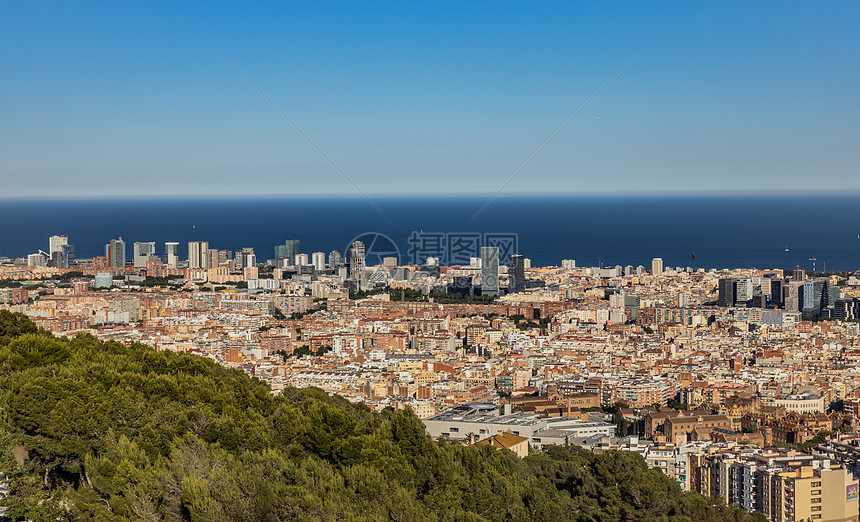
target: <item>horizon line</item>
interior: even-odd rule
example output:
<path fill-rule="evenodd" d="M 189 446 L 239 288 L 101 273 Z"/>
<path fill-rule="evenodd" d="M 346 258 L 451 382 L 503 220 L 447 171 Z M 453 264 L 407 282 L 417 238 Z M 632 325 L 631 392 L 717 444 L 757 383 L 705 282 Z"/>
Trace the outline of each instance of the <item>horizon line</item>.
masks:
<path fill-rule="evenodd" d="M 819 197 L 860 196 L 860 189 L 838 190 L 770 190 L 762 189 L 743 191 L 719 190 L 628 191 L 536 191 L 499 195 L 498 199 L 523 199 L 530 198 L 549 199 L 572 198 L 602 198 L 625 197 L 633 198 L 676 197 L 768 197 L 804 196 Z M 198 194 L 82 195 L 56 195 L 0 196 L 1 202 L 30 201 L 81 201 L 126 200 L 199 200 L 322 199 L 351 199 L 362 200 L 361 196 L 349 192 L 326 193 L 313 193 L 253 194 L 226 194 L 220 193 Z M 478 191 L 452 193 L 446 192 L 381 192 L 368 194 L 381 199 L 468 199 L 485 197 L 487 193 Z"/>

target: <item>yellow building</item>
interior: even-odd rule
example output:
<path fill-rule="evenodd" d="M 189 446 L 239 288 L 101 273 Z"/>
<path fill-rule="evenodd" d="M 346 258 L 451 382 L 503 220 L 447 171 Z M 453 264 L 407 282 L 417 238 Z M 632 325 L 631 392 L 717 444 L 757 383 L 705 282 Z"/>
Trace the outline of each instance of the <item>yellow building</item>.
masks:
<path fill-rule="evenodd" d="M 501 449 L 507 449 L 514 452 L 518 457 L 522 458 L 528 455 L 528 438 L 522 437 L 514 434 L 509 430 L 487 438 L 478 442 L 478 444 L 486 444 Z"/>
<path fill-rule="evenodd" d="M 436 373 L 430 371 L 424 370 L 413 371 L 412 374 L 415 383 L 419 385 L 425 385 L 430 384 L 437 381 L 439 377 Z"/>
<path fill-rule="evenodd" d="M 803 466 L 789 473 L 783 472 L 776 475 L 778 485 L 772 493 L 777 494 L 771 498 L 783 497 L 782 514 L 777 506 L 772 516 L 773 520 L 798 521 L 815 520 L 838 522 L 858 522 L 858 481 L 854 479 L 849 471 L 841 467 L 821 468 L 816 469 L 812 466 Z"/>
<path fill-rule="evenodd" d="M 760 453 L 735 447 L 692 457 L 690 462 L 692 475 L 691 488 L 705 495 L 721 496 L 727 503 L 737 505 L 748 511 L 760 511 L 773 522 L 825 521 L 832 522 L 858 522 L 858 482 L 847 469 L 819 456 L 791 451 L 782 451 L 778 453 Z"/>

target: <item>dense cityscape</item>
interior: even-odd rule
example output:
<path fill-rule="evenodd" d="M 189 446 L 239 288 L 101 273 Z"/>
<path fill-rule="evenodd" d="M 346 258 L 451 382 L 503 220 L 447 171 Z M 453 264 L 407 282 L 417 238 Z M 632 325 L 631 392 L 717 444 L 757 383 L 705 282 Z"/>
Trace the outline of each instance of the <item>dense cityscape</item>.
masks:
<path fill-rule="evenodd" d="M 0 22 L 3 69 L 0 101 L 0 522 L 200 522 L 860 522 L 860 135 L 859 2 L 759 2 L 58 2 L 5 2 Z"/>
<path fill-rule="evenodd" d="M 860 275 L 776 269 L 711 270 L 664 266 L 658 257 L 645 266 L 577 267 L 574 259 L 562 259 L 559 266 L 533 267 L 526 257 L 485 245 L 466 265 L 446 265 L 432 256 L 419 265 L 402 265 L 396 256 L 371 264 L 365 243 L 355 241 L 344 251 L 302 253 L 298 238 L 274 247 L 273 258 L 261 263 L 253 249 L 211 250 L 207 242 L 173 243 L 135 242 L 129 252 L 122 238 L 109 240 L 104 256 L 77 260 L 67 236 L 51 236 L 44 251 L 0 263 L 0 307 L 27 315 L 39 327 L 64 337 L 88 332 L 99 339 L 148 345 L 156 350 L 193 354 L 239 370 L 269 384 L 274 393 L 292 387 L 315 387 L 378 411 L 409 409 L 421 419 L 430 437 L 509 449 L 521 457 L 554 445 L 577 446 L 596 453 L 612 450 L 635 452 L 686 490 L 699 492 L 775 520 L 856 520 L 860 461 Z"/>

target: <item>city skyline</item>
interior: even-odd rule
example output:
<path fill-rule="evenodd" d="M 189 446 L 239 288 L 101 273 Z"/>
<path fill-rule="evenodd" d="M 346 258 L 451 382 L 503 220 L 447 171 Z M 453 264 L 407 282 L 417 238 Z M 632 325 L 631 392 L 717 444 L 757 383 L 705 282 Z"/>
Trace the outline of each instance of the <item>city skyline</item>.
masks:
<path fill-rule="evenodd" d="M 860 76 L 849 67 L 860 41 L 852 25 L 860 7 L 848 2 L 814 6 L 802 4 L 639 5 L 546 4 L 539 9 L 512 4 L 356 7 L 338 4 L 264 4 L 255 10 L 227 4 L 208 8 L 154 4 L 121 7 L 95 3 L 82 8 L 62 4 L 12 5 L 0 25 L 0 40 L 8 50 L 0 142 L 2 198 L 254 195 L 358 195 L 357 191 L 236 72 L 225 57 L 237 64 L 366 194 L 494 194 L 628 59 L 636 58 L 501 194 L 701 193 L 715 190 L 733 193 L 766 191 L 840 193 L 860 191 L 855 143 L 860 105 L 854 96 Z"/>
<path fill-rule="evenodd" d="M 163 241 L 181 242 L 183 259 L 188 241 L 207 240 L 212 248 L 233 250 L 252 246 L 262 260 L 285 256 L 290 252 L 275 253 L 273 245 L 283 245 L 286 238 L 301 238 L 301 253 L 339 251 L 345 256 L 349 243 L 358 239 L 371 246 L 374 237 L 384 239 L 373 246 L 373 263 L 395 252 L 417 264 L 425 257 L 456 257 L 461 265 L 477 255 L 478 239 L 497 238 L 499 234 L 517 235 L 516 250 L 540 265 L 557 265 L 561 259 L 572 258 L 587 265 L 646 264 L 654 257 L 663 257 L 665 266 L 688 266 L 714 268 L 752 266 L 794 269 L 798 264 L 810 271 L 815 263 L 821 269 L 855 270 L 860 256 L 860 229 L 856 225 L 860 210 L 855 196 L 829 197 L 593 198 L 499 198 L 472 224 L 466 220 L 484 201 L 477 198 L 448 200 L 420 198 L 380 201 L 396 224 L 390 225 L 361 197 L 335 201 L 314 199 L 127 201 L 9 201 L 0 206 L 0 219 L 17 225 L 0 230 L 0 257 L 18 257 L 49 248 L 42 238 L 57 234 L 66 235 L 75 246 L 75 257 L 84 258 L 103 255 L 105 243 L 111 238 L 124 237 L 131 252 L 133 242 L 156 241 L 160 246 Z M 471 248 L 469 256 L 447 248 L 436 240 L 439 233 L 451 233 L 452 244 Z M 793 215 L 814 216 L 816 219 L 796 220 Z"/>
<path fill-rule="evenodd" d="M 860 333 L 860 274 L 826 275 L 755 269 L 674 271 L 654 257 L 649 269 L 580 267 L 570 259 L 557 268 L 535 267 L 517 256 L 508 270 L 497 271 L 498 247 L 486 248 L 492 274 L 484 274 L 480 257 L 455 270 L 440 270 L 435 261 L 423 267 L 362 266 L 365 243 L 355 240 L 350 272 L 249 267 L 253 254 L 243 248 L 242 263 L 222 263 L 216 268 L 180 268 L 147 258 L 146 267 L 108 267 L 107 259 L 75 260 L 75 268 L 0 262 L 0 321 L 16 337 L 2 349 L 19 357 L 5 363 L 14 371 L 5 383 L 19 391 L 12 419 L 44 425 L 57 419 L 31 413 L 62 411 L 65 425 L 85 415 L 54 406 L 87 385 L 104 415 L 86 421 L 122 428 L 131 449 L 154 432 L 122 424 L 123 415 L 150 403 L 153 417 L 181 405 L 218 404 L 216 390 L 239 390 L 230 404 L 247 400 L 249 386 L 259 386 L 256 398 L 318 396 L 331 405 L 361 404 L 360 415 L 399 416 L 412 424 L 413 440 L 445 439 L 444 447 L 474 452 L 477 463 L 503 457 L 510 473 L 515 458 L 551 464 L 554 473 L 573 462 L 580 478 L 612 462 L 622 463 L 660 487 L 661 497 L 653 507 L 632 505 L 630 513 L 673 513 L 667 502 L 674 498 L 731 514 L 731 520 L 763 520 L 762 515 L 785 520 L 854 520 L 858 501 L 860 381 L 856 371 Z M 248 409 L 263 420 L 213 432 L 248 441 L 274 441 L 264 450 L 239 448 L 248 459 L 256 451 L 268 461 L 284 446 L 295 455 L 294 439 L 278 438 L 291 415 L 270 424 L 264 414 L 277 415 L 252 404 Z M 37 492 L 39 506 L 58 501 L 83 507 L 103 480 L 66 484 L 56 475 Z M 609 482 L 556 513 L 594 510 L 594 494 L 618 497 L 613 485 L 619 475 L 608 468 Z M 313 429 L 333 425 L 294 409 L 298 422 Z M 120 401 L 134 390 L 152 390 L 161 400 Z M 350 446 L 362 444 L 350 422 L 338 439 Z M 232 407 L 219 417 L 226 427 L 246 410 Z M 65 429 L 46 432 L 65 450 Z M 71 238 L 51 235 L 47 241 L 59 249 Z M 199 397 L 173 391 L 185 380 Z M 13 321 L 35 333 L 23 336 L 10 327 Z M 70 365 L 80 366 L 82 378 L 67 378 Z M 431 515 L 438 510 L 436 497 L 422 509 Z M 612 519 L 620 510 L 609 507 L 598 518 Z M 485 443 L 508 454 L 472 449 Z M 484 292 L 485 275 L 492 275 L 492 295 Z M 427 497 L 406 492 L 401 498 L 415 502 Z M 0 498 L 15 485 L 11 476 L 0 491 Z M 508 505 L 524 495 L 506 491 Z M 368 448 L 388 443 L 374 435 Z M 99 466 L 88 466 L 93 476 L 104 477 Z M 367 507 L 337 507 L 350 514 Z M 124 508 L 124 499 L 111 505 L 115 513 Z M 385 458 L 377 473 L 388 471 L 390 460 Z M 146 243 L 137 242 L 140 252 L 152 252 Z M 230 507 L 237 496 L 229 496 L 221 504 Z M 186 367 L 183 379 L 171 368 Z M 543 492 L 559 491 L 548 481 Z M 559 453 L 580 459 L 559 461 Z M 24 372 L 45 374 L 25 380 Z M 29 471 L 43 481 L 44 470 Z M 710 499 L 688 497 L 693 490 Z M 693 520 L 714 520 L 694 513 Z M 447 461 L 460 457 L 440 452 Z M 405 447 L 401 438 L 391 448 Z"/>
<path fill-rule="evenodd" d="M 860 511 L 860 161 L 859 3 L 784 2 L 401 2 L 115 3 L 49 1 L 6 4 L 0 22 L 0 301 L 0 452 L 0 518 L 14 520 L 119 519 L 328 520 L 750 520 L 857 522 Z"/>

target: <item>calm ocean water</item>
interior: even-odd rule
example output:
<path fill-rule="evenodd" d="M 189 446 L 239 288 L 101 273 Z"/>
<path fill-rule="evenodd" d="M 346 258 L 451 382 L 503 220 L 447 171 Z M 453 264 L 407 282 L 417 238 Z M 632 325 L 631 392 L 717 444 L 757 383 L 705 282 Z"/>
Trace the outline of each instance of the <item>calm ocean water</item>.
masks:
<path fill-rule="evenodd" d="M 127 242 L 129 259 L 134 241 L 157 241 L 157 254 L 163 254 L 163 242 L 180 241 L 182 257 L 187 256 L 187 241 L 206 240 L 212 248 L 235 250 L 251 246 L 261 261 L 274 257 L 274 245 L 289 239 L 300 239 L 302 253 L 342 251 L 353 238 L 369 232 L 381 233 L 395 242 L 404 262 L 430 251 L 414 251 L 418 242 L 434 241 L 435 233 L 454 233 L 467 238 L 485 234 L 516 235 L 518 252 L 532 259 L 533 265 L 558 265 L 562 259 L 575 259 L 578 266 L 649 265 L 653 257 L 663 257 L 665 266 L 791 268 L 811 269 L 813 256 L 818 270 L 860 270 L 860 196 L 701 197 L 586 197 L 498 198 L 473 223 L 468 220 L 485 200 L 477 198 L 379 198 L 375 199 L 395 224 L 388 223 L 362 198 L 297 199 L 80 200 L 0 201 L 0 256 L 17 257 L 48 248 L 49 235 L 67 235 L 81 258 L 103 255 L 105 242 L 120 236 Z"/>

